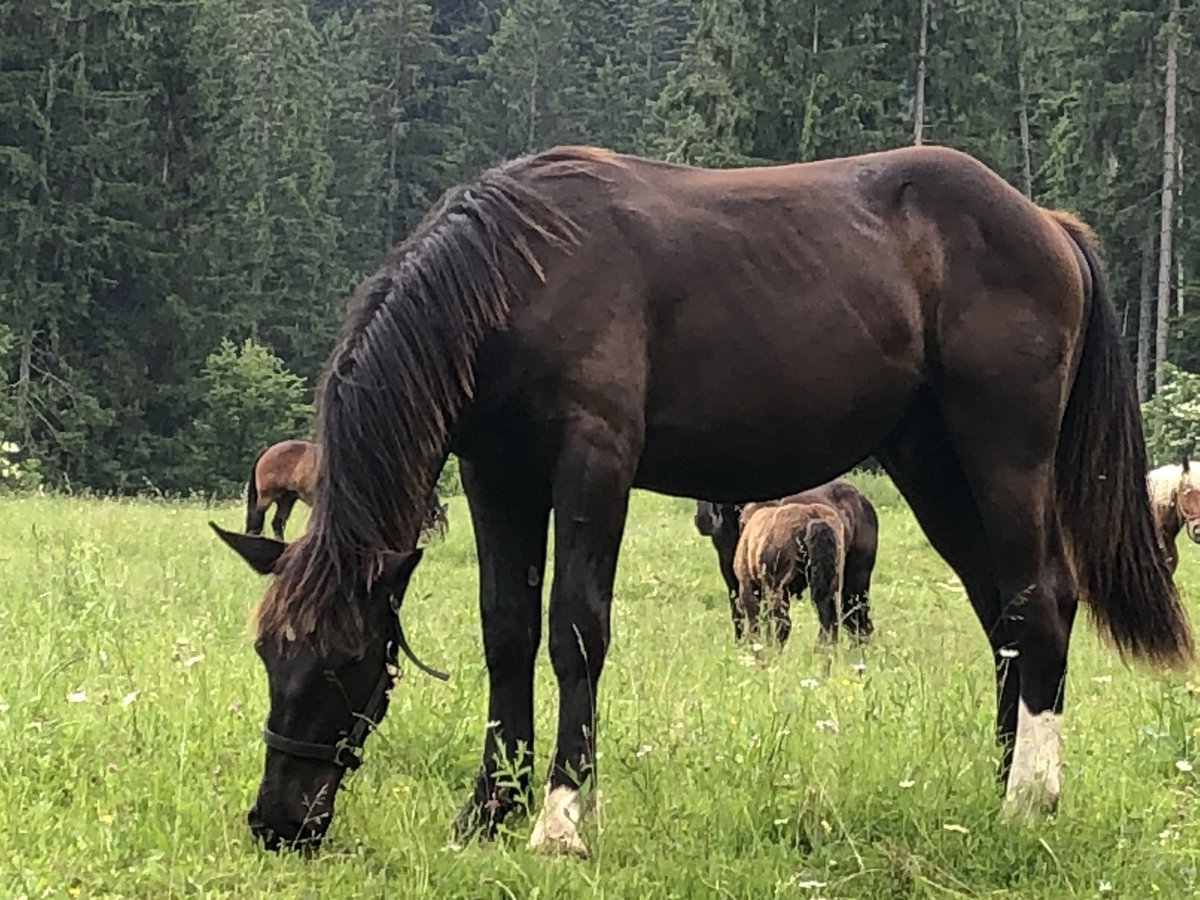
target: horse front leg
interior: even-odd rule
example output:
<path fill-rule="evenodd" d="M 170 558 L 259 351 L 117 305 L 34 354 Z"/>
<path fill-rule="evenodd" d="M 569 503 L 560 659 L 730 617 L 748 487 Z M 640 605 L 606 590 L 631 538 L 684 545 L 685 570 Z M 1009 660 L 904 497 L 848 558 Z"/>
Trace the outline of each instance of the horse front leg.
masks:
<path fill-rule="evenodd" d="M 463 460 L 461 464 L 462 479 L 473 521 L 480 575 L 480 613 L 489 684 L 489 699 L 481 766 L 473 790 L 454 822 L 455 839 L 464 841 L 478 834 L 489 840 L 498 826 L 527 797 L 533 763 L 533 675 L 540 640 L 542 583 L 545 565 L 550 499 L 549 485 L 534 479 L 515 478 L 511 472 L 496 472 Z"/>
<path fill-rule="evenodd" d="M 529 840 L 529 849 L 586 856 L 588 851 L 577 829 L 582 815 L 579 793 L 595 766 L 596 727 L 595 718 L 599 682 L 609 642 L 613 584 L 636 460 L 627 442 L 615 441 L 609 434 L 573 441 L 559 463 L 554 493 L 555 567 L 548 624 L 550 653 L 559 688 L 559 706 L 556 750 L 548 779 L 543 807 Z"/>
<path fill-rule="evenodd" d="M 740 588 L 734 565 L 737 541 L 736 533 L 732 536 L 721 533 L 711 537 L 717 553 L 720 572 L 726 585 L 735 639 L 735 642 L 741 642 L 745 632 L 745 620 L 739 609 L 738 599 Z"/>

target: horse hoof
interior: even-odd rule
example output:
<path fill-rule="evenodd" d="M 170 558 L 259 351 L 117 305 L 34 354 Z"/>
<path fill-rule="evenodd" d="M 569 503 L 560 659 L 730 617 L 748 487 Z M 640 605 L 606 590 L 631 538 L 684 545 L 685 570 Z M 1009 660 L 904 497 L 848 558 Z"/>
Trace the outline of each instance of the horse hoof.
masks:
<path fill-rule="evenodd" d="M 577 826 L 581 816 L 578 790 L 559 786 L 547 792 L 543 807 L 527 845 L 528 850 L 549 855 L 565 855 L 587 859 L 589 852 L 579 835 Z"/>
<path fill-rule="evenodd" d="M 1020 792 L 1009 790 L 1003 802 L 999 818 L 1003 824 L 1015 827 L 1034 827 L 1044 823 L 1057 811 L 1059 796 L 1043 788 L 1042 790 L 1029 790 Z"/>
<path fill-rule="evenodd" d="M 463 846 L 474 841 L 489 842 L 493 840 L 499 823 L 496 817 L 472 798 L 463 805 L 451 826 L 452 843 Z"/>
<path fill-rule="evenodd" d="M 1017 785 L 1009 778 L 1008 790 L 1004 794 L 1004 800 L 1000 810 L 1000 821 L 1010 826 L 1023 827 L 1039 826 L 1058 811 L 1058 786 L 1042 779 L 1028 781 L 1023 785 Z"/>

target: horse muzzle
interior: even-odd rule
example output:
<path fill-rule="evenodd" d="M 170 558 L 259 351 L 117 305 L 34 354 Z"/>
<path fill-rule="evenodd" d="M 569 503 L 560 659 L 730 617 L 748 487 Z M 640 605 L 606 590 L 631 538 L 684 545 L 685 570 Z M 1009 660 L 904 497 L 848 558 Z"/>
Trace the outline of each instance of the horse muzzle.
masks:
<path fill-rule="evenodd" d="M 274 852 L 285 849 L 313 852 L 319 848 L 332 818 L 332 807 L 321 813 L 310 813 L 301 820 L 285 816 L 278 818 L 265 816 L 257 802 L 247 813 L 247 823 L 254 838 L 262 844 L 266 850 Z"/>

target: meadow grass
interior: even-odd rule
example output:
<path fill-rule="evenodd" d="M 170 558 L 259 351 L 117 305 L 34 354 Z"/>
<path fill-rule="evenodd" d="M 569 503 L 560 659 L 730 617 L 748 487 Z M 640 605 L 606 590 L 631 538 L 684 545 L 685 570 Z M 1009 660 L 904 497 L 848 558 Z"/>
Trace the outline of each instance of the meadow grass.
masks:
<path fill-rule="evenodd" d="M 0 498 L 0 557 L 6 578 L 0 608 L 0 897 L 297 897 L 641 898 L 1182 897 L 1200 894 L 1196 730 L 1200 698 L 1185 678 L 1125 668 L 1080 618 L 1070 662 L 1063 801 L 1056 819 L 1033 831 L 999 823 L 990 654 L 961 588 L 884 479 L 863 478 L 883 520 L 872 600 L 877 635 L 865 652 L 843 646 L 827 676 L 814 646 L 816 619 L 807 603 L 794 608 L 795 631 L 787 650 L 760 667 L 733 644 L 723 587 L 710 544 L 693 531 L 690 502 L 645 494 L 634 497 L 618 575 L 612 643 L 599 695 L 599 804 L 584 826 L 591 860 L 542 859 L 524 850 L 532 820 L 516 820 L 498 842 L 458 849 L 449 844 L 449 823 L 475 776 L 486 708 L 472 535 L 464 500 L 451 500 L 449 538 L 427 551 L 405 605 L 406 628 L 418 654 L 454 674 L 444 685 L 405 666 L 390 712 L 343 792 L 328 842 L 315 858 L 267 854 L 252 845 L 243 819 L 261 772 L 266 683 L 246 626 L 262 582 L 207 529 L 206 518 L 240 528 L 240 507 L 41 497 Z M 538 672 L 538 800 L 553 732 L 556 694 L 544 645 Z M 1200 550 L 1181 541 L 1183 591 L 1198 581 Z M 304 526 L 299 509 L 289 533 Z"/>

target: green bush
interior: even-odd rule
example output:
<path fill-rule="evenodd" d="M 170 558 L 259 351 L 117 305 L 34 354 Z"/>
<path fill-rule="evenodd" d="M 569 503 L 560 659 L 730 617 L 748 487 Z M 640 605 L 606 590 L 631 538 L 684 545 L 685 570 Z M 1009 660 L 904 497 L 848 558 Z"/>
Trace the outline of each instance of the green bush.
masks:
<path fill-rule="evenodd" d="M 1200 427 L 1200 375 L 1179 368 L 1168 363 L 1164 365 L 1166 376 L 1163 384 L 1152 398 L 1141 406 L 1149 460 L 1153 467 L 1179 461 L 1186 454 L 1190 454 L 1196 446 Z"/>
<path fill-rule="evenodd" d="M 248 339 L 239 347 L 225 339 L 206 359 L 200 378 L 203 393 L 200 398 L 200 411 L 192 426 L 190 436 L 195 462 L 190 477 L 191 489 L 221 495 L 237 495 L 246 482 L 253 459 L 262 448 L 279 440 L 306 437 L 310 430 L 311 405 L 307 400 L 309 392 L 302 378 L 287 370 L 283 362 L 266 347 Z"/>

